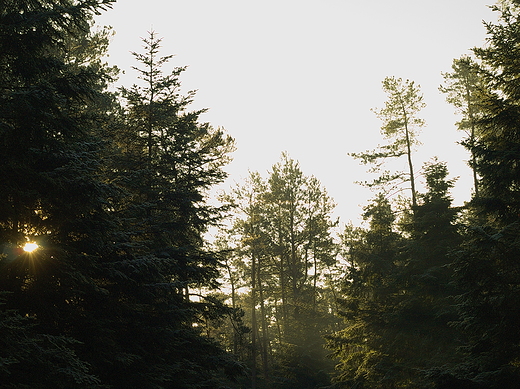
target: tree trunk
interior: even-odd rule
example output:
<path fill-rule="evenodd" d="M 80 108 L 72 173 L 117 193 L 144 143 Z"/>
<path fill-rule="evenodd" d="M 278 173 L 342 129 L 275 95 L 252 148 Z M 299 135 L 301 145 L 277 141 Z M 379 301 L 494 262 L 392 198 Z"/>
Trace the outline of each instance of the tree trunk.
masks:
<path fill-rule="evenodd" d="M 226 258 L 226 263 L 225 265 L 228 272 L 230 285 L 231 289 L 231 302 L 233 310 L 237 309 L 236 308 L 236 291 L 235 280 L 233 276 L 231 268 Z M 233 342 L 232 346 L 234 355 L 238 355 L 238 334 L 236 330 L 235 330 L 233 334 Z"/>
<path fill-rule="evenodd" d="M 403 107 L 404 122 L 405 130 L 406 141 L 407 151 L 407 158 L 408 162 L 410 179 L 412 204 L 414 211 L 417 205 L 415 182 L 414 172 L 412 160 L 411 142 L 410 135 L 408 125 L 408 120 L 406 112 Z"/>
<path fill-rule="evenodd" d="M 256 389 L 257 385 L 256 378 L 257 380 L 257 365 L 256 361 L 257 357 L 257 329 L 256 306 L 256 259 L 253 253 L 252 258 L 251 275 L 251 319 L 252 323 L 251 342 L 252 353 L 251 384 L 251 389 Z"/>
<path fill-rule="evenodd" d="M 261 322 L 262 332 L 262 346 L 261 353 L 263 372 L 264 378 L 267 383 L 269 380 L 268 351 L 269 349 L 268 330 L 268 324 L 266 318 L 265 305 L 264 298 L 263 289 L 260 270 L 261 270 L 260 264 L 258 264 L 258 287 L 260 303 Z"/>
<path fill-rule="evenodd" d="M 474 196 L 478 198 L 479 192 L 478 178 L 476 168 L 476 157 L 473 149 L 475 138 L 475 121 L 473 111 L 473 106 L 471 103 L 471 92 L 468 85 L 466 88 L 466 95 L 468 106 L 468 114 L 470 122 L 471 128 L 470 136 L 471 154 L 471 165 L 473 176 L 474 192 Z"/>

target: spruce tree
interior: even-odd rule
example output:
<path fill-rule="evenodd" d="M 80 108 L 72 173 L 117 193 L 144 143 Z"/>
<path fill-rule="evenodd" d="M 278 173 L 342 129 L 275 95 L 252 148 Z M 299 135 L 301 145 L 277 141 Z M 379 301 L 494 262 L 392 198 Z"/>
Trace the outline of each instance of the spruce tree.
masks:
<path fill-rule="evenodd" d="M 106 98 L 102 92 L 109 77 L 99 66 L 91 61 L 76 61 L 79 51 L 69 51 L 70 42 L 89 42 L 92 16 L 110 6 L 113 0 L 66 1 L 42 1 L 7 1 L 0 5 L 0 147 L 2 185 L 0 189 L 0 242 L 2 249 L 0 260 L 0 287 L 5 301 L 0 308 L 3 328 L 2 341 L 6 349 L 16 350 L 3 367 L 2 385 L 7 387 L 64 388 L 100 387 L 100 380 L 94 376 L 82 353 L 78 334 L 96 320 L 86 314 L 91 303 L 105 293 L 96 283 L 96 273 L 102 257 L 109 244 L 111 221 L 106 200 L 113 191 L 102 179 L 103 139 L 99 136 L 101 125 L 106 116 Z M 28 242 L 36 242 L 39 246 L 33 253 L 25 253 L 21 248 Z"/>
<path fill-rule="evenodd" d="M 400 255 L 402 261 L 397 278 L 401 293 L 395 308 L 393 323 L 401 329 L 394 340 L 395 347 L 393 351 L 408 373 L 408 378 L 416 388 L 430 388 L 433 382 L 429 372 L 440 366 L 453 366 L 462 360 L 458 349 L 461 345 L 462 336 L 451 324 L 457 317 L 454 300 L 459 291 L 453 285 L 453 270 L 451 266 L 454 254 L 457 250 L 461 240 L 457 221 L 459 209 L 452 206 L 452 199 L 448 191 L 454 186 L 454 180 L 447 179 L 448 173 L 446 164 L 434 160 L 423 165 L 427 192 L 418 196 L 419 205 L 401 221 L 401 227 L 408 237 L 405 241 Z"/>
<path fill-rule="evenodd" d="M 185 68 L 174 68 L 170 74 L 165 74 L 162 68 L 172 56 L 159 57 L 160 41 L 152 31 L 144 42 L 144 54 L 134 53 L 140 65 L 136 69 L 142 84 L 120 89 L 123 99 L 122 120 L 114 138 L 119 151 L 108 174 L 122 192 L 122 199 L 113 207 L 119 223 L 119 235 L 111 260 L 107 265 L 110 291 L 116 300 L 110 301 L 115 316 L 110 318 L 117 352 L 108 355 L 112 368 L 103 372 L 103 376 L 113 387 L 166 388 L 218 387 L 218 373 L 234 366 L 219 345 L 203 333 L 206 317 L 218 316 L 219 305 L 217 300 L 201 295 L 198 290 L 216 288 L 219 271 L 219 258 L 207 250 L 203 235 L 209 226 L 221 219 L 221 210 L 207 202 L 208 190 L 227 176 L 221 167 L 229 161 L 229 154 L 233 149 L 233 140 L 220 129 L 214 129 L 207 123 L 201 123 L 199 118 L 203 111 L 187 111 L 194 94 L 181 95 L 179 77 Z"/>
<path fill-rule="evenodd" d="M 345 323 L 343 329 L 328 337 L 328 346 L 332 351 L 332 356 L 338 360 L 336 382 L 340 385 L 351 387 L 383 388 L 390 387 L 399 379 L 399 367 L 396 360 L 386 350 L 385 343 L 392 340 L 397 329 L 390 324 L 393 313 L 393 307 L 396 302 L 396 276 L 400 249 L 402 238 L 396 231 L 396 216 L 388 200 L 380 193 L 364 210 L 363 218 L 370 223 L 368 229 L 348 226 L 343 234 L 344 255 L 348 263 L 339 298 L 339 312 Z"/>
<path fill-rule="evenodd" d="M 451 207 L 451 199 L 448 192 L 454 182 L 447 179 L 447 169 L 445 164 L 435 161 L 424 165 L 427 193 L 417 195 L 418 203 L 413 209 L 408 209 L 396 224 L 396 214 L 385 197 L 379 195 L 373 204 L 365 208 L 364 217 L 370 221 L 369 230 L 349 227 L 344 233 L 345 257 L 349 264 L 340 299 L 340 312 L 345 321 L 345 328 L 329 338 L 329 346 L 339 360 L 337 381 L 341 384 L 374 388 L 412 387 L 417 388 L 430 388 L 434 380 L 428 372 L 433 367 L 442 365 L 453 366 L 461 360 L 457 350 L 460 334 L 448 324 L 457 317 L 452 301 L 456 293 L 451 283 L 450 252 L 456 249 L 459 237 L 455 221 L 457 210 Z"/>
<path fill-rule="evenodd" d="M 459 328 L 468 336 L 465 363 L 439 378 L 439 387 L 445 388 L 455 381 L 464 381 L 471 388 L 519 388 L 520 372 L 517 361 L 520 356 L 520 281 L 518 261 L 520 255 L 519 225 L 520 204 L 519 187 L 520 172 L 519 111 L 520 91 L 519 77 L 520 71 L 520 62 L 518 54 L 520 31 L 520 3 L 516 1 L 503 1 L 492 8 L 499 13 L 498 23 L 487 23 L 488 43 L 484 48 L 473 49 L 481 69 L 482 82 L 485 86 L 484 93 L 479 94 L 479 105 L 482 109 L 482 117 L 476 122 L 479 135 L 477 141 L 466 145 L 475 157 L 475 168 L 479 176 L 479 195 L 471 201 L 468 211 L 469 215 L 463 243 L 454 265 L 457 283 L 463 291 L 458 300 L 460 312 Z"/>

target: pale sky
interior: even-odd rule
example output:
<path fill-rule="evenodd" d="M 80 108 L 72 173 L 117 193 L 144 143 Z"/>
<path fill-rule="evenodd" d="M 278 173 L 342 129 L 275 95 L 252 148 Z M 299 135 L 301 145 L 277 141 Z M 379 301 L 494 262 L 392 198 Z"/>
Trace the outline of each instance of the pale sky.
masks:
<path fill-rule="evenodd" d="M 361 208 L 374 194 L 352 182 L 367 179 L 366 168 L 346 154 L 371 149 L 384 142 L 379 133 L 381 123 L 370 110 L 383 106 L 386 97 L 381 88 L 381 81 L 388 75 L 412 80 L 421 86 L 427 106 L 420 115 L 427 123 L 419 138 L 423 144 L 412 157 L 417 168 L 434 156 L 446 162 L 452 176 L 461 176 L 453 192 L 457 205 L 470 198 L 471 173 L 466 166 L 467 154 L 456 142 L 464 136 L 454 128 L 458 117 L 438 89 L 442 81 L 441 72 L 450 71 L 453 59 L 468 53 L 470 48 L 483 45 L 486 34 L 482 21 L 495 21 L 497 16 L 487 7 L 494 0 L 264 0 L 260 1 L 238 0 L 120 0 L 113 8 L 97 19 L 100 24 L 112 26 L 116 33 L 111 44 L 109 62 L 126 71 L 118 83 L 128 86 L 136 82 L 135 61 L 130 51 L 142 52 L 142 40 L 152 28 L 163 40 L 162 55 L 175 55 L 166 71 L 175 66 L 189 66 L 181 77 L 184 90 L 198 89 L 192 109 L 210 108 L 201 118 L 216 127 L 224 127 L 236 140 L 238 150 L 234 154 L 234 161 L 227 167 L 230 177 L 224 188 L 247 177 L 248 170 L 258 171 L 265 177 L 271 166 L 280 160 L 281 151 L 287 151 L 292 158 L 299 161 L 304 174 L 316 176 L 338 204 L 335 214 L 345 223 L 351 220 L 358 225 Z"/>

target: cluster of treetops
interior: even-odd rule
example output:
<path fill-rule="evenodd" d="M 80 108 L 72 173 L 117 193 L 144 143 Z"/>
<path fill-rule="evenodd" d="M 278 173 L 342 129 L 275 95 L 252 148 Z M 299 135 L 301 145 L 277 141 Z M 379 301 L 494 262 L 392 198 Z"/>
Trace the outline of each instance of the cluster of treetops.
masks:
<path fill-rule="evenodd" d="M 234 140 L 222 130 L 200 120 L 204 110 L 189 110 L 195 93 L 180 93 L 182 66 L 163 72 L 171 56 L 159 56 L 161 41 L 153 31 L 143 42 L 143 53 L 136 53 L 138 84 L 113 90 L 118 70 L 103 61 L 112 31 L 94 28 L 93 17 L 111 7 L 114 0 L 7 0 L 0 3 L 0 388 L 177 389 L 427 388 L 520 389 L 520 0 L 504 0 L 493 6 L 499 21 L 486 24 L 488 42 L 455 62 L 441 89 L 461 115 L 457 127 L 468 134 L 462 144 L 469 152 L 474 181 L 472 198 L 464 206 L 454 207 L 449 193 L 454 184 L 445 163 L 431 159 L 418 174 L 412 163 L 422 121 L 423 96 L 415 82 L 389 77 L 382 82 L 388 101 L 376 113 L 382 121 L 381 133 L 388 143 L 370 151 L 351 154 L 378 175 L 367 183 L 377 194 L 363 210 L 364 227 L 340 226 L 331 216 L 335 205 L 317 178 L 304 175 L 297 162 L 284 153 L 265 178 L 256 172 L 212 202 L 210 191 L 227 177 L 224 169 L 234 149 Z M 406 172 L 385 171 L 384 162 L 392 158 L 407 160 Z M 423 175 L 426 187 L 419 193 L 415 183 L 417 174 Z M 221 232 L 212 240 L 206 233 L 214 226 Z M 28 242 L 32 250 L 20 250 Z"/>

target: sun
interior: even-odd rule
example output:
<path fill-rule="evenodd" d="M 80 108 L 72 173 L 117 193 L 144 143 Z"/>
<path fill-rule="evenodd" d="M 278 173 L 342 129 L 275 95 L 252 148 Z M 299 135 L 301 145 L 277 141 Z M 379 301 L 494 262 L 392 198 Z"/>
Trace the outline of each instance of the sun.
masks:
<path fill-rule="evenodd" d="M 33 252 L 39 247 L 38 244 L 37 244 L 33 242 L 28 242 L 23 246 L 23 250 L 26 252 L 30 253 Z"/>

